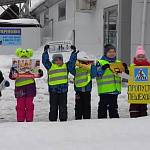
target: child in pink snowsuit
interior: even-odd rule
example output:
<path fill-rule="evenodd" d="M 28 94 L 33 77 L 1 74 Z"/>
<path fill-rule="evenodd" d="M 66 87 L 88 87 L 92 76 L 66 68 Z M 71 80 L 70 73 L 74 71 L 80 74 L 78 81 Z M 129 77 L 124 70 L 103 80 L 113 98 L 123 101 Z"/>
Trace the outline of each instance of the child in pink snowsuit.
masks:
<path fill-rule="evenodd" d="M 17 120 L 18 122 L 22 122 L 26 121 L 27 122 L 31 122 L 33 121 L 34 113 L 34 105 L 33 100 L 36 95 L 36 87 L 35 80 L 32 78 L 14 78 L 13 75 L 14 68 L 12 67 L 10 71 L 9 78 L 13 80 L 15 80 L 15 96 L 17 100 L 16 110 L 17 114 Z M 43 72 L 40 68 L 39 70 L 39 77 L 41 77 L 43 76 Z"/>

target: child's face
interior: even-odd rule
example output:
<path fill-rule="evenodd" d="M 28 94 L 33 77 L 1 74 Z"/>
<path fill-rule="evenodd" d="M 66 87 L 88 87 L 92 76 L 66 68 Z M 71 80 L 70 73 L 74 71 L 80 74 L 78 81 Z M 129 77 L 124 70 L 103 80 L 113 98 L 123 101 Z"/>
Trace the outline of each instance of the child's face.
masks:
<path fill-rule="evenodd" d="M 59 65 L 57 66 L 62 66 L 63 64 L 63 62 L 61 58 L 56 58 L 55 60 L 55 64 Z"/>
<path fill-rule="evenodd" d="M 115 49 L 111 49 L 107 52 L 106 56 L 109 58 L 113 58 L 116 57 L 116 50 Z"/>
<path fill-rule="evenodd" d="M 137 61 L 141 62 L 145 60 L 146 58 L 146 56 L 142 54 L 141 54 L 136 57 Z"/>

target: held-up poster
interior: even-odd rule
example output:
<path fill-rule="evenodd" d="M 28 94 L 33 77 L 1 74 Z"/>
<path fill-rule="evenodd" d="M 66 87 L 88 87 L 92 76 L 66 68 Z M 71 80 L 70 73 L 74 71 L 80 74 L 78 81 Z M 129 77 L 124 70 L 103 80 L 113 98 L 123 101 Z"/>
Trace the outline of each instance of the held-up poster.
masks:
<path fill-rule="evenodd" d="M 39 76 L 38 70 L 40 69 L 40 60 L 38 59 L 23 59 L 13 58 L 12 61 L 12 69 L 13 77 L 17 78 L 21 77 L 30 78 L 38 78 Z"/>
<path fill-rule="evenodd" d="M 123 64 L 120 62 L 116 62 L 118 63 L 114 63 L 110 64 L 110 68 L 113 72 L 114 73 L 119 73 L 117 72 L 121 73 L 126 71 L 125 70 Z"/>
<path fill-rule="evenodd" d="M 150 67 L 146 66 L 148 67 L 139 67 L 134 66 L 130 67 L 130 77 L 128 81 L 128 102 L 132 104 L 149 104 L 150 102 Z"/>
<path fill-rule="evenodd" d="M 71 50 L 71 48 L 70 48 L 72 44 L 72 42 L 70 41 L 51 41 L 53 42 L 49 42 L 48 44 L 50 47 L 49 52 L 52 53 L 66 52 L 70 52 Z"/>

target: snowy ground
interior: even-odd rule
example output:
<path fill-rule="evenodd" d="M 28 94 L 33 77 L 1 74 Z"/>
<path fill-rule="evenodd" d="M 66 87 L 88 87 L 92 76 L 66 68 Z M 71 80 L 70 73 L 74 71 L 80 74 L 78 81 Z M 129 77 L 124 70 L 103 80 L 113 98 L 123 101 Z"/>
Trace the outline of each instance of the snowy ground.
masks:
<path fill-rule="evenodd" d="M 41 150 L 78 150 L 76 149 L 83 150 L 124 150 L 139 150 L 143 149 L 148 150 L 150 149 L 150 144 L 149 140 L 150 138 L 149 127 L 150 121 L 149 117 L 138 119 L 129 119 L 128 107 L 127 98 L 127 89 L 125 85 L 122 93 L 119 97 L 118 104 L 119 102 L 119 110 L 121 119 L 96 120 L 97 118 L 97 109 L 99 98 L 97 95 L 97 88 L 95 80 L 93 81 L 92 104 L 92 120 L 80 121 L 74 121 L 74 93 L 73 86 L 71 83 L 69 87 L 68 98 L 68 109 L 69 121 L 65 123 L 48 123 L 49 101 L 48 88 L 46 83 L 47 77 L 45 72 L 45 76 L 42 78 L 37 80 L 37 96 L 35 99 L 35 123 L 16 123 L 16 116 L 15 107 L 16 103 L 13 91 L 14 89 L 14 81 L 10 81 L 12 85 L 7 89 L 2 92 L 3 96 L 0 101 L 0 131 L 1 135 L 0 142 L 0 150 Z M 4 56 L 0 55 L 0 70 L 2 70 L 7 80 L 11 64 L 11 60 L 13 56 Z M 41 58 L 41 52 L 38 52 L 35 54 L 35 58 Z M 65 60 L 68 60 L 69 54 L 65 53 Z"/>
<path fill-rule="evenodd" d="M 97 120 L 75 121 L 71 121 L 64 123 L 30 123 L 26 124 L 18 123 L 4 123 L 0 124 L 0 131 L 1 135 L 0 142 L 0 149 L 3 150 L 149 150 L 150 148 L 150 141 L 149 143 L 150 133 L 148 132 L 149 128 L 150 118 L 136 119 L 127 119 Z"/>

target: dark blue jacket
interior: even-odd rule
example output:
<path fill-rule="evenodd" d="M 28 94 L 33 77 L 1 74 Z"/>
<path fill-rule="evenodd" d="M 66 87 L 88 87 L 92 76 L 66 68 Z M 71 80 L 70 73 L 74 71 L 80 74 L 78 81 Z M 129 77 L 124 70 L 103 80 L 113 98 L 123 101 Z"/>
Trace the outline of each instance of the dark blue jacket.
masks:
<path fill-rule="evenodd" d="M 80 88 L 79 88 L 74 85 L 74 88 L 76 92 L 91 92 L 92 88 L 92 79 L 91 81 L 87 86 Z M 91 73 L 91 78 L 95 78 L 96 76 L 96 67 L 97 66 L 93 65 L 91 67 L 91 71 L 90 75 Z M 75 68 L 71 71 L 71 74 L 75 76 L 76 73 Z"/>
<path fill-rule="evenodd" d="M 68 83 L 66 84 L 62 84 L 53 86 L 49 86 L 49 92 L 62 93 L 68 92 Z M 72 53 L 70 57 L 70 60 L 66 63 L 67 67 L 68 73 L 72 71 L 73 70 L 77 59 L 77 55 L 76 53 Z M 49 59 L 49 55 L 47 51 L 45 51 L 42 56 L 42 62 L 46 69 L 49 70 L 51 68 L 52 64 Z"/>

